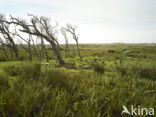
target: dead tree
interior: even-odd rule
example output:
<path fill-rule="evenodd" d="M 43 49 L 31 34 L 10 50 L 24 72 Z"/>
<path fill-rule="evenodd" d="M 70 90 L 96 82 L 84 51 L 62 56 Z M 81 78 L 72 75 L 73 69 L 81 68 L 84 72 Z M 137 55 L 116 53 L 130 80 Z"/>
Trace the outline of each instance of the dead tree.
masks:
<path fill-rule="evenodd" d="M 0 43 L 2 47 L 3 48 L 0 48 L 4 53 L 4 54 L 6 57 L 7 59 L 8 57 L 8 55 L 6 50 L 5 45 L 2 39 L 0 37 Z"/>
<path fill-rule="evenodd" d="M 11 16 L 11 21 L 7 23 L 11 24 L 11 23 L 15 24 L 19 26 L 21 26 L 22 30 L 21 28 L 20 31 L 28 34 L 36 36 L 41 37 L 51 44 L 52 47 L 55 52 L 57 59 L 58 60 L 60 65 L 65 65 L 65 63 L 63 59 L 62 58 L 60 50 L 59 44 L 56 38 L 56 31 L 54 26 L 53 28 L 50 24 L 50 20 L 48 18 L 44 17 L 39 17 L 32 15 L 28 15 L 31 17 L 30 24 L 26 23 L 25 21 L 18 18 L 15 18 Z M 41 29 L 42 27 L 43 31 L 42 33 Z"/>
<path fill-rule="evenodd" d="M 47 62 L 49 62 L 49 59 L 47 50 L 45 45 L 44 40 L 42 37 L 39 37 L 41 41 L 41 45 L 40 43 L 41 47 L 41 50 L 40 55 L 44 58 L 45 57 Z M 43 33 L 43 28 L 41 28 L 41 32 Z"/>
<path fill-rule="evenodd" d="M 11 45 L 9 41 L 7 40 L 3 40 L 3 42 L 2 42 L 4 45 L 4 47 L 8 47 L 9 49 L 11 58 L 13 58 L 13 50 Z M 9 56 L 8 55 L 8 57 L 9 57 Z"/>
<path fill-rule="evenodd" d="M 6 44 L 9 49 L 11 57 L 12 59 L 13 57 L 13 50 L 11 45 L 9 41 L 7 40 L 6 39 Z"/>
<path fill-rule="evenodd" d="M 77 36 L 75 31 L 76 29 L 76 27 L 69 24 L 67 24 L 66 31 L 67 31 L 72 34 L 73 38 L 76 42 L 76 45 L 79 57 L 81 61 L 83 60 L 81 55 L 80 52 L 78 40 L 78 36 Z"/>
<path fill-rule="evenodd" d="M 65 28 L 62 27 L 61 30 L 61 32 L 65 40 L 65 56 L 66 58 L 69 54 L 69 47 L 68 38 L 66 34 Z"/>
<path fill-rule="evenodd" d="M 41 45 L 43 56 L 45 55 L 47 63 L 48 61 L 49 63 L 48 51 L 47 53 L 46 47 L 44 41 L 44 40 L 41 36 Z"/>
<path fill-rule="evenodd" d="M 75 59 L 76 54 L 75 56 L 75 47 L 73 43 L 72 47 L 73 51 L 73 56 Z"/>
<path fill-rule="evenodd" d="M 1 15 L 0 16 L 0 32 L 3 36 L 5 40 L 6 39 L 9 43 L 8 43 L 10 48 L 14 51 L 16 58 L 18 58 L 18 49 L 16 44 L 15 43 L 13 38 L 15 37 L 11 34 L 11 33 L 9 29 L 9 24 L 7 23 L 6 22 L 5 16 Z"/>
<path fill-rule="evenodd" d="M 23 49 L 25 49 L 29 54 L 29 60 L 32 60 L 32 56 L 31 45 L 31 41 L 32 41 L 30 36 L 32 35 L 29 35 L 29 38 L 24 38 L 18 33 L 15 25 L 14 24 L 15 29 L 14 30 L 15 32 L 13 34 L 20 38 L 22 40 L 27 44 L 27 47 L 21 45 Z"/>
<path fill-rule="evenodd" d="M 40 48 L 38 47 L 41 45 L 37 43 L 38 37 L 36 38 L 36 42 L 35 40 L 30 34 L 30 37 L 32 41 L 32 47 L 34 51 L 34 53 L 39 60 L 41 60 Z"/>

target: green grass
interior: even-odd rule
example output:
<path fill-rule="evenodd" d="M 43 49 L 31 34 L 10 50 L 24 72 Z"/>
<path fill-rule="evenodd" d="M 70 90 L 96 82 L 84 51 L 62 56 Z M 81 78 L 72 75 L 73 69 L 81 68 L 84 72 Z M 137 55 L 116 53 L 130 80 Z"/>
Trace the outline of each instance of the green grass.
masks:
<path fill-rule="evenodd" d="M 64 67 L 59 67 L 55 59 L 49 61 L 50 65 L 46 66 L 39 64 L 39 61 L 33 61 L 31 62 L 26 60 L 22 61 L 14 61 L 0 62 L 0 117 L 70 117 L 121 117 L 122 107 L 124 105 L 129 108 L 132 105 L 136 107 L 139 106 L 148 108 L 151 107 L 156 109 L 156 63 L 155 58 L 156 46 L 144 44 L 136 45 L 138 44 L 106 44 L 100 45 L 97 44 L 93 45 L 80 45 L 81 53 L 84 61 L 81 62 L 77 57 L 73 58 L 73 57 L 64 58 L 65 61 L 71 63 L 75 62 L 77 69 L 68 69 Z M 125 113 L 122 117 L 128 117 Z M 110 50 L 116 51 L 112 54 Z M 121 65 L 119 57 L 122 61 Z M 45 62 L 44 58 L 41 62 Z M 130 50 L 125 53 L 125 51 Z"/>
<path fill-rule="evenodd" d="M 40 117 L 44 116 L 51 117 L 67 117 L 71 116 L 76 117 L 94 117 L 98 115 L 99 117 L 108 116 L 113 117 L 120 116 L 122 109 L 122 105 L 130 106 L 131 105 L 137 106 L 137 105 L 155 108 L 156 102 L 156 97 L 155 93 L 156 82 L 146 79 L 142 79 L 138 77 L 127 77 L 119 75 L 115 77 L 109 77 L 102 75 L 96 76 L 95 74 L 83 72 L 76 74 L 58 69 L 46 68 L 38 74 L 35 73 L 40 70 L 40 65 L 35 64 L 15 65 L 16 70 L 19 66 L 21 71 L 16 74 L 16 79 L 13 83 L 8 85 L 7 79 L 13 74 L 7 74 L 6 79 L 4 77 L 0 77 L 2 79 L 0 101 L 1 104 L 0 111 L 1 116 L 5 116 L 7 117 L 11 115 L 12 117 L 25 116 L 29 116 L 33 117 L 35 116 Z M 22 75 L 25 71 L 28 75 Z M 153 90 L 155 92 L 149 92 Z M 29 69 L 31 65 L 31 70 Z M 5 88 L 7 85 L 7 89 Z"/>

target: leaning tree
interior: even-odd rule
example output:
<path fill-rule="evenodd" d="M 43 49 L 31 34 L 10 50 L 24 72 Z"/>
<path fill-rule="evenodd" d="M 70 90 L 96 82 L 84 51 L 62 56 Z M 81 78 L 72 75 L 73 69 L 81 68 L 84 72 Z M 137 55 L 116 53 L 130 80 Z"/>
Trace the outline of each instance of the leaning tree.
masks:
<path fill-rule="evenodd" d="M 3 36 L 3 37 L 6 41 L 8 45 L 9 49 L 10 48 L 12 54 L 12 49 L 14 52 L 17 59 L 18 57 L 18 49 L 16 44 L 15 43 L 14 38 L 14 34 L 13 36 L 10 30 L 10 24 L 6 22 L 6 19 L 4 15 L 0 15 L 0 32 Z"/>
<path fill-rule="evenodd" d="M 0 46 L 1 44 L 0 50 L 2 50 L 3 51 L 5 56 L 6 56 L 7 59 L 8 57 L 8 56 L 5 46 L 5 44 L 2 38 L 0 38 Z"/>
<path fill-rule="evenodd" d="M 66 32 L 66 30 L 63 26 L 61 29 L 61 32 L 65 40 L 65 56 L 66 58 L 69 54 L 69 45 L 68 38 Z"/>
<path fill-rule="evenodd" d="M 67 31 L 72 35 L 74 40 L 76 41 L 76 45 L 79 57 L 81 61 L 83 60 L 80 52 L 78 40 L 78 35 L 77 37 L 75 30 L 76 32 L 76 26 L 75 26 L 68 24 L 67 25 L 66 29 L 65 27 L 66 31 Z"/>
<path fill-rule="evenodd" d="M 66 64 L 64 60 L 62 58 L 59 44 L 56 36 L 57 32 L 57 30 L 55 30 L 56 26 L 59 25 L 57 23 L 55 27 L 54 25 L 53 27 L 50 23 L 50 19 L 47 18 L 42 16 L 40 17 L 29 14 L 27 15 L 31 17 L 30 22 L 26 22 L 25 20 L 18 18 L 17 18 L 10 16 L 11 21 L 5 21 L 6 23 L 11 24 L 15 24 L 20 27 L 19 31 L 32 35 L 45 39 L 46 41 L 50 43 L 56 55 L 57 59 L 58 60 L 60 65 L 64 65 Z"/>
<path fill-rule="evenodd" d="M 18 37 L 22 40 L 27 44 L 27 48 L 25 45 L 24 47 L 22 43 L 21 42 L 21 47 L 26 50 L 29 54 L 29 60 L 32 60 L 32 54 L 31 47 L 31 43 L 32 39 L 30 34 L 29 37 L 23 38 L 25 37 L 21 36 L 17 30 L 15 24 L 14 26 L 14 30 L 13 34 Z"/>

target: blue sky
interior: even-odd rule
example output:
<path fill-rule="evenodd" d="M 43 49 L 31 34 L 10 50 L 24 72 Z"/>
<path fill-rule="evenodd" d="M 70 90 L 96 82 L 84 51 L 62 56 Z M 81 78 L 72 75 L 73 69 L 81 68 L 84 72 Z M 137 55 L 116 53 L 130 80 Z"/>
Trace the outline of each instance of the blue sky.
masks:
<path fill-rule="evenodd" d="M 69 23 L 74 24 L 78 26 L 77 32 L 79 36 L 79 41 L 82 43 L 110 43 L 115 42 L 140 43 L 144 43 L 148 42 L 149 43 L 153 42 L 156 43 L 156 0 L 32 0 L 2 0 L 0 3 L 0 13 L 8 15 L 12 14 L 14 16 L 27 17 L 27 13 L 31 13 L 37 15 L 43 15 L 49 17 L 54 21 L 56 20 L 62 25 Z M 60 36 L 60 42 L 62 39 Z"/>

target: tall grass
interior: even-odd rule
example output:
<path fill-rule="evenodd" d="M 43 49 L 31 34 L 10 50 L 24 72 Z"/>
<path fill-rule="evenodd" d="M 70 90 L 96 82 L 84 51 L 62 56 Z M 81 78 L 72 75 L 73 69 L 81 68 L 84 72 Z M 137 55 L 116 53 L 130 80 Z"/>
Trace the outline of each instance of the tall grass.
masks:
<path fill-rule="evenodd" d="M 15 69 L 16 75 L 13 76 L 17 78 L 13 82 L 9 83 L 8 81 L 13 75 L 6 71 L 7 75 L 0 77 L 1 82 L 0 83 L 0 91 L 5 92 L 0 94 L 0 117 L 121 117 L 122 105 L 126 105 L 128 107 L 131 105 L 137 106 L 137 105 L 156 108 L 156 97 L 155 92 L 156 83 L 146 79 L 136 79 L 132 77 L 128 78 L 117 77 L 108 78 L 102 75 L 101 78 L 95 78 L 88 75 L 82 74 L 74 74 L 64 71 L 57 69 L 46 68 L 43 70 L 41 70 L 41 65 L 34 63 L 32 64 L 17 65 L 11 66 Z M 147 92 L 151 90 L 155 90 L 151 93 Z M 127 117 L 124 114 L 123 117 Z"/>
<path fill-rule="evenodd" d="M 149 66 L 137 65 L 119 65 L 121 66 L 117 66 L 117 71 L 121 73 L 122 76 L 136 76 L 142 78 L 151 79 L 152 80 L 156 80 L 156 67 L 152 66 L 154 67 Z"/>
<path fill-rule="evenodd" d="M 96 72 L 102 74 L 106 71 L 105 70 L 104 64 L 98 62 L 94 64 L 94 72 Z"/>
<path fill-rule="evenodd" d="M 40 76 L 41 69 L 41 65 L 38 63 L 22 63 L 24 64 L 13 65 L 9 65 L 4 67 L 4 71 L 5 73 L 10 75 L 11 76 L 18 76 L 22 78 L 36 78 Z"/>
<path fill-rule="evenodd" d="M 1 73 L 0 76 L 0 94 L 4 91 L 8 89 L 10 87 L 9 84 L 8 79 L 6 75 Z"/>

